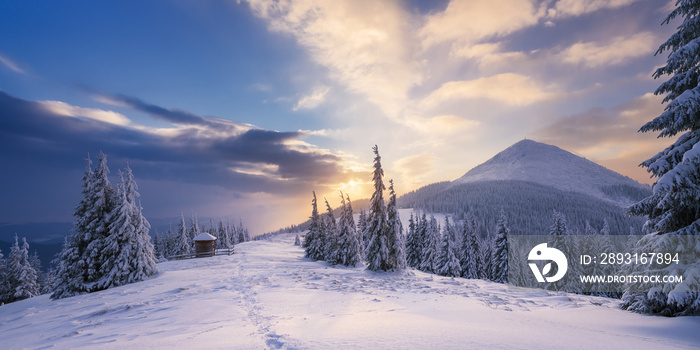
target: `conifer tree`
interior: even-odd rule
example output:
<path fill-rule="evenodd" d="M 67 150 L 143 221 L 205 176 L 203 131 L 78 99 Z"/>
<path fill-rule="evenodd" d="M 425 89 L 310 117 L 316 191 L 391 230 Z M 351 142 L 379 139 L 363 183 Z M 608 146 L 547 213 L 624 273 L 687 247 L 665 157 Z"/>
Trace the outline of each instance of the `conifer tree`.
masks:
<path fill-rule="evenodd" d="M 38 277 L 36 271 L 29 261 L 29 254 L 28 252 L 29 246 L 24 237 L 22 240 L 22 246 L 18 253 L 19 261 L 13 268 L 14 280 L 14 292 L 13 296 L 14 300 L 21 300 L 40 295 L 40 289 L 38 283 Z M 14 260 L 12 265 L 15 265 Z"/>
<path fill-rule="evenodd" d="M 332 264 L 339 264 L 338 237 L 338 225 L 329 202 L 324 198 L 327 210 L 326 215 L 324 219 L 325 225 L 323 225 L 324 230 L 323 255 L 323 260 L 324 260 Z"/>
<path fill-rule="evenodd" d="M 410 213 L 409 224 L 407 236 L 406 250 L 407 262 L 408 266 L 415 268 L 419 267 L 421 259 L 422 247 L 419 234 L 417 230 L 417 225 L 414 219 L 413 213 Z"/>
<path fill-rule="evenodd" d="M 360 239 L 361 247 L 361 254 L 364 259 L 365 256 L 365 252 L 368 245 L 369 239 L 369 235 L 367 231 L 369 226 L 367 212 L 363 210 L 359 214 L 357 226 L 357 231 Z"/>
<path fill-rule="evenodd" d="M 445 218 L 445 229 L 442 236 L 440 250 L 439 261 L 436 273 L 443 276 L 456 277 L 460 277 L 462 268 L 459 261 L 454 254 L 454 249 L 453 247 L 454 243 L 453 236 L 450 232 L 451 228 L 447 215 Z"/>
<path fill-rule="evenodd" d="M 500 218 L 497 224 L 496 233 L 493 249 L 492 267 L 493 271 L 492 276 L 493 281 L 501 283 L 507 283 L 508 279 L 508 236 L 510 232 L 506 215 L 504 209 L 501 208 Z"/>
<path fill-rule="evenodd" d="M 318 212 L 316 195 L 314 190 L 313 194 L 311 222 L 310 224 L 309 231 L 306 235 L 302 246 L 305 248 L 305 256 L 314 260 L 319 260 L 322 258 L 323 246 L 323 234 L 321 224 L 321 219 Z"/>
<path fill-rule="evenodd" d="M 5 304 L 3 303 L 9 302 L 8 298 L 9 288 L 8 290 L 9 283 L 7 273 L 8 275 L 7 263 L 0 249 L 0 305 Z"/>
<path fill-rule="evenodd" d="M 97 282 L 102 276 L 101 274 L 102 266 L 106 257 L 103 253 L 109 233 L 110 215 L 114 208 L 115 204 L 115 192 L 108 178 L 109 170 L 107 166 L 107 159 L 105 154 L 100 152 L 97 166 L 95 170 L 90 189 L 90 204 L 85 215 L 87 223 L 87 237 L 88 243 L 85 254 L 85 258 L 87 265 L 87 269 L 85 277 L 85 290 L 89 292 L 96 291 L 99 287 Z"/>
<path fill-rule="evenodd" d="M 481 249 L 480 254 L 482 261 L 480 272 L 480 278 L 487 280 L 493 280 L 492 256 L 493 246 L 493 241 L 488 231 L 485 237 L 480 241 L 479 245 Z"/>
<path fill-rule="evenodd" d="M 397 208 L 396 203 L 396 195 L 394 188 L 393 180 L 390 180 L 390 185 L 389 189 L 390 195 L 389 201 L 387 205 L 387 241 L 390 251 L 390 264 L 392 270 L 402 270 L 406 268 L 405 238 L 403 234 L 403 228 Z"/>
<path fill-rule="evenodd" d="M 645 273 L 684 275 L 682 283 L 651 286 L 644 292 L 630 285 L 623 297 L 623 308 L 633 311 L 671 316 L 700 314 L 700 261 L 697 257 L 696 238 L 700 233 L 700 207 L 697 194 L 700 183 L 700 103 L 700 71 L 698 64 L 700 53 L 700 2 L 693 0 L 678 0 L 675 7 L 663 23 L 668 24 L 676 18 L 682 18 L 682 22 L 668 40 L 659 47 L 656 54 L 668 53 L 666 65 L 657 69 L 653 75 L 655 79 L 668 75 L 670 79 L 661 84 L 654 93 L 658 95 L 666 94 L 663 102 L 667 104 L 662 114 L 640 128 L 639 132 L 659 132 L 659 137 L 678 137 L 674 143 L 656 155 L 640 164 L 657 179 L 651 188 L 654 194 L 629 208 L 632 215 L 646 215 L 645 229 L 649 234 L 641 239 L 637 247 L 643 251 L 658 252 L 661 247 L 667 251 L 678 252 L 680 260 L 688 262 L 671 266 L 647 266 Z"/>
<path fill-rule="evenodd" d="M 440 249 L 440 229 L 434 216 L 432 214 L 426 228 L 426 239 L 428 240 L 423 243 L 424 249 L 423 247 L 421 262 L 421 270 L 426 272 L 433 273 L 437 272 Z"/>
<path fill-rule="evenodd" d="M 179 223 L 175 241 L 174 242 L 172 254 L 175 255 L 180 255 L 189 254 L 193 252 L 192 242 L 187 227 L 183 213 L 181 213 L 181 217 Z"/>
<path fill-rule="evenodd" d="M 465 278 L 474 279 L 479 278 L 479 266 L 476 264 L 481 260 L 479 256 L 480 252 L 478 239 L 476 235 L 476 223 L 474 217 L 470 216 L 464 223 L 463 232 L 463 242 L 461 252 L 460 266 L 462 267 L 461 276 Z"/>
<path fill-rule="evenodd" d="M 149 236 L 150 225 L 142 214 L 141 207 L 136 200 L 140 195 L 131 170 L 127 164 L 124 175 L 120 172 L 120 181 L 118 193 L 119 199 L 110 215 L 112 219 L 109 228 L 109 236 L 106 238 L 103 253 L 105 257 L 101 272 L 102 277 L 97 284 L 97 288 L 102 289 L 118 286 L 142 280 L 153 275 L 157 272 L 156 265 L 157 261 L 154 254 L 154 249 Z"/>
<path fill-rule="evenodd" d="M 339 225 L 340 234 L 339 235 L 339 263 L 348 266 L 354 266 L 361 261 L 361 244 L 355 226 L 352 207 L 349 196 L 346 197 L 347 202 L 343 199 L 343 195 L 341 192 L 342 206 L 342 212 Z"/>
<path fill-rule="evenodd" d="M 387 228 L 387 215 L 383 197 L 383 192 L 385 189 L 382 178 L 384 174 L 381 164 L 381 158 L 378 152 L 378 148 L 376 145 L 372 148 L 375 154 L 373 176 L 374 190 L 370 202 L 369 223 L 367 232 L 369 239 L 366 249 L 366 257 L 368 264 L 368 269 L 375 271 L 382 270 L 387 271 L 393 267 L 391 263 L 389 242 Z"/>

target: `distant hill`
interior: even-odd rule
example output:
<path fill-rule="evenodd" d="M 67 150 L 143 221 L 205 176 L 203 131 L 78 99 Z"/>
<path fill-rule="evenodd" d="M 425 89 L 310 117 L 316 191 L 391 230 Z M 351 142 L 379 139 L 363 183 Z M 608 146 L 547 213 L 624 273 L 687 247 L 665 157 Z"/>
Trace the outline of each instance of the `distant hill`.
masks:
<path fill-rule="evenodd" d="M 627 206 L 650 194 L 650 188 L 631 179 L 588 160 L 554 146 L 529 140 L 522 140 L 501 152 L 482 164 L 477 166 L 458 179 L 452 182 L 453 186 L 469 183 L 494 180 L 512 180 L 532 182 L 555 188 L 567 192 L 577 192 L 615 203 L 621 206 Z"/>
<path fill-rule="evenodd" d="M 546 234 L 551 224 L 553 210 L 563 212 L 572 231 L 583 232 L 587 220 L 597 231 L 602 228 L 604 219 L 608 221 L 613 234 L 628 234 L 631 229 L 639 234 L 644 219 L 639 217 L 629 217 L 623 208 L 651 194 L 650 188 L 631 179 L 557 147 L 529 140 L 523 140 L 513 145 L 482 164 L 472 169 L 457 180 L 431 184 L 402 196 L 397 200 L 400 207 L 450 214 L 459 221 L 469 215 L 474 215 L 479 223 L 482 236 L 495 227 L 499 212 L 502 206 L 508 216 L 511 230 L 515 234 Z"/>

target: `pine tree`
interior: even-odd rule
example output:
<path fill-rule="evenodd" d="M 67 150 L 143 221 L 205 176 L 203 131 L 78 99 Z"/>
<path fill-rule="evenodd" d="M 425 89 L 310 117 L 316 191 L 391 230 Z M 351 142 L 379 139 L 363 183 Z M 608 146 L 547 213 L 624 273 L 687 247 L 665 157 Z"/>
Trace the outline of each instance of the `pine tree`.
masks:
<path fill-rule="evenodd" d="M 305 256 L 314 260 L 319 260 L 322 258 L 323 246 L 323 234 L 321 224 L 321 219 L 318 212 L 316 195 L 314 190 L 313 194 L 311 222 L 310 224 L 309 231 L 306 235 L 302 246 L 305 248 Z"/>
<path fill-rule="evenodd" d="M 341 192 L 342 208 L 342 212 L 339 224 L 339 240 L 338 244 L 339 248 L 339 263 L 348 266 L 354 266 L 361 261 L 361 244 L 355 226 L 352 207 L 349 196 L 347 196 L 347 202 L 343 199 L 343 195 Z"/>
<path fill-rule="evenodd" d="M 193 242 L 195 237 L 197 237 L 201 232 L 201 230 L 198 223 L 198 218 L 193 212 L 190 218 L 190 227 L 188 231 L 189 235 L 189 242 Z"/>
<path fill-rule="evenodd" d="M 7 262 L 3 255 L 0 249 L 0 306 L 5 303 L 10 301 L 8 295 L 9 291 L 8 287 L 9 285 L 8 276 Z"/>
<path fill-rule="evenodd" d="M 332 264 L 338 264 L 339 262 L 338 240 L 339 230 L 333 211 L 328 201 L 324 198 L 327 210 L 326 215 L 324 219 L 325 223 L 323 226 L 325 232 L 323 236 L 325 240 L 323 247 L 323 260 L 324 260 Z"/>
<path fill-rule="evenodd" d="M 462 268 L 459 261 L 454 254 L 454 250 L 453 246 L 454 244 L 453 236 L 450 232 L 451 228 L 447 215 L 445 218 L 445 229 L 442 236 L 438 266 L 436 273 L 443 276 L 456 277 L 460 277 Z"/>
<path fill-rule="evenodd" d="M 389 201 L 387 205 L 387 241 L 390 251 L 390 260 L 391 270 L 402 270 L 406 268 L 406 259 L 405 238 L 403 234 L 403 228 L 397 208 L 396 203 L 396 195 L 394 188 L 393 180 L 390 180 L 390 185 L 389 189 L 390 195 Z"/>
<path fill-rule="evenodd" d="M 492 263 L 493 239 L 492 241 L 491 236 L 487 231 L 487 235 L 480 241 L 479 245 L 481 249 L 479 255 L 481 256 L 482 262 L 480 270 L 480 278 L 487 280 L 493 280 L 492 271 L 493 273 Z"/>
<path fill-rule="evenodd" d="M 426 227 L 426 239 L 428 240 L 423 242 L 423 248 L 421 260 L 421 270 L 430 273 L 437 273 L 440 250 L 440 229 L 434 216 L 432 215 Z"/>
<path fill-rule="evenodd" d="M 110 215 L 115 205 L 115 192 L 108 178 L 109 170 L 107 166 L 107 159 L 105 154 L 100 152 L 98 161 L 98 165 L 95 170 L 93 179 L 90 190 L 90 205 L 84 216 L 88 219 L 86 236 L 88 243 L 84 256 L 87 264 L 87 269 L 84 281 L 86 291 L 91 292 L 98 289 L 97 281 L 102 277 L 101 272 L 103 263 L 106 257 L 103 253 L 109 233 Z"/>
<path fill-rule="evenodd" d="M 369 239 L 366 249 L 366 258 L 368 262 L 368 269 L 375 271 L 382 270 L 386 271 L 392 268 L 391 262 L 387 228 L 387 216 L 386 209 L 383 198 L 383 192 L 385 189 L 382 178 L 384 174 L 381 164 L 381 158 L 378 152 L 378 148 L 376 145 L 372 148 L 375 154 L 373 175 L 374 189 L 370 202 L 369 225 L 367 232 Z"/>
<path fill-rule="evenodd" d="M 104 289 L 140 281 L 157 273 L 156 265 L 157 261 L 155 257 L 149 235 L 150 225 L 142 214 L 141 206 L 136 200 L 140 195 L 131 170 L 127 164 L 124 175 L 120 171 L 119 200 L 111 214 L 112 221 L 109 227 L 109 232 L 103 253 L 105 257 L 101 272 L 102 277 L 97 284 L 97 288 Z"/>
<path fill-rule="evenodd" d="M 301 239 L 299 235 L 300 234 L 296 234 L 294 244 L 296 246 L 300 246 L 301 244 Z"/>
<path fill-rule="evenodd" d="M 28 252 L 29 246 L 25 238 L 22 238 L 23 243 L 18 255 L 19 257 L 19 262 L 14 269 L 13 273 L 14 277 L 14 300 L 20 300 L 29 298 L 40 295 L 40 289 L 38 283 L 38 277 L 36 271 L 29 261 L 29 254 Z"/>
<path fill-rule="evenodd" d="M 39 295 L 50 292 L 50 288 L 48 288 L 46 283 L 47 279 L 47 275 L 42 271 L 42 264 L 39 256 L 36 250 L 31 253 L 29 257 L 29 262 L 36 272 L 37 278 L 37 284 L 39 292 Z"/>
<path fill-rule="evenodd" d="M 476 235 L 476 223 L 474 217 L 470 216 L 464 223 L 463 232 L 463 242 L 461 252 L 460 266 L 462 267 L 461 276 L 465 278 L 474 279 L 479 278 L 479 267 L 476 263 L 482 260 L 479 257 L 480 251 L 478 239 Z"/>
<path fill-rule="evenodd" d="M 417 225 L 414 219 L 413 213 L 410 213 L 409 224 L 407 236 L 406 250 L 407 262 L 408 266 L 415 268 L 419 267 L 421 259 L 422 247 L 419 234 L 417 230 Z"/>
<path fill-rule="evenodd" d="M 681 260 L 689 263 L 672 266 L 647 266 L 647 273 L 683 275 L 683 282 L 652 287 L 646 292 L 635 290 L 630 285 L 623 297 L 623 308 L 633 311 L 671 316 L 700 314 L 700 262 L 697 258 L 696 242 L 695 237 L 700 234 L 700 204 L 697 193 L 700 182 L 700 108 L 700 69 L 698 65 L 700 54 L 700 2 L 693 0 L 678 0 L 675 7 L 663 23 L 668 24 L 677 17 L 683 18 L 683 22 L 664 44 L 660 46 L 656 54 L 669 52 L 666 65 L 655 70 L 654 79 L 669 75 L 670 79 L 660 85 L 654 94 L 665 94 L 664 103 L 668 103 L 662 114 L 640 128 L 640 132 L 660 132 L 658 137 L 674 137 L 680 134 L 673 144 L 641 164 L 657 179 L 652 188 L 654 194 L 629 208 L 632 214 L 648 216 L 644 227 L 649 234 L 641 239 L 638 246 L 642 251 L 657 252 L 659 248 L 679 253 Z"/>
<path fill-rule="evenodd" d="M 508 236 L 510 232 L 506 215 L 504 209 L 501 208 L 500 218 L 497 224 L 495 240 L 494 241 L 492 263 L 492 280 L 501 283 L 507 283 L 508 279 Z"/>
<path fill-rule="evenodd" d="M 369 226 L 368 217 L 366 211 L 362 210 L 359 215 L 358 220 L 357 226 L 357 231 L 360 239 L 361 247 L 361 255 L 364 259 L 365 255 L 366 248 L 368 245 L 369 239 L 369 235 L 367 231 Z"/>
<path fill-rule="evenodd" d="M 193 252 L 192 241 L 190 237 L 183 213 L 181 213 L 180 221 L 178 227 L 176 238 L 173 248 L 173 255 L 179 255 L 190 254 Z"/>

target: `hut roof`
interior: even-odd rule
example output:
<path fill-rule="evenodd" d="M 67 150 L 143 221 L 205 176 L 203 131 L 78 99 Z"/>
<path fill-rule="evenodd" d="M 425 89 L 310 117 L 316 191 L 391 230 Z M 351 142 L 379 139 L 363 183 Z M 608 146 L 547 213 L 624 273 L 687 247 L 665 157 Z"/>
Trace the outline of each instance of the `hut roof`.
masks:
<path fill-rule="evenodd" d="M 202 232 L 202 233 L 195 237 L 194 240 L 195 241 L 213 241 L 217 239 L 218 238 L 206 232 Z"/>

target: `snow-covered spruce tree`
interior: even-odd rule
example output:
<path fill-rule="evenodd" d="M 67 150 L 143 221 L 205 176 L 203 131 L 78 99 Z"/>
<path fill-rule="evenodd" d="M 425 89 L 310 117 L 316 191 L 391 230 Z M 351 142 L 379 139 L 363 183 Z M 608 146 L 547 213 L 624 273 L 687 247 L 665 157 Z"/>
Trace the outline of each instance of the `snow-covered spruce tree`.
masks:
<path fill-rule="evenodd" d="M 500 217 L 497 223 L 496 233 L 493 247 L 492 266 L 492 277 L 493 281 L 501 283 L 507 283 L 508 273 L 508 236 L 510 232 L 506 215 L 504 209 L 501 207 Z"/>
<path fill-rule="evenodd" d="M 550 246 L 560 250 L 569 260 L 577 256 L 572 245 L 569 243 L 573 240 L 564 237 L 569 235 L 569 231 L 567 226 L 565 214 L 554 210 L 553 213 L 553 223 L 548 234 L 553 237 Z M 574 292 L 579 293 L 583 290 L 580 280 L 576 278 L 570 279 L 563 279 L 559 281 L 551 283 L 547 283 L 546 288 L 552 290 L 564 290 L 568 292 Z M 567 276 L 580 276 L 582 273 L 580 264 L 570 263 L 568 267 Z M 555 275 L 558 267 L 554 267 L 552 271 L 548 275 Z"/>
<path fill-rule="evenodd" d="M 451 227 L 447 215 L 445 218 L 445 229 L 442 236 L 438 266 L 436 273 L 443 276 L 456 277 L 460 277 L 462 268 L 459 261 L 454 254 L 455 249 L 453 247 L 454 243 L 453 236 L 450 232 Z"/>
<path fill-rule="evenodd" d="M 327 210 L 326 216 L 324 218 L 324 225 L 322 226 L 325 232 L 323 236 L 325 238 L 323 250 L 323 260 L 324 260 L 332 264 L 339 264 L 339 248 L 338 244 L 339 228 L 332 209 L 328 201 L 324 198 Z"/>
<path fill-rule="evenodd" d="M 7 266 L 7 261 L 4 257 L 0 249 L 0 305 L 9 302 L 8 300 L 9 286 Z"/>
<path fill-rule="evenodd" d="M 383 197 L 383 192 L 385 189 L 382 178 L 384 174 L 381 164 L 381 158 L 378 152 L 378 148 L 376 145 L 372 148 L 375 154 L 373 175 L 374 189 L 370 202 L 369 221 L 367 232 L 369 239 L 366 248 L 366 259 L 368 263 L 368 269 L 375 271 L 382 270 L 387 271 L 393 268 L 391 260 L 387 226 L 387 215 Z"/>
<path fill-rule="evenodd" d="M 181 211 L 181 217 L 179 222 L 178 229 L 176 233 L 174 243 L 173 241 L 172 255 L 180 255 L 189 254 L 193 252 L 192 242 L 190 239 L 190 235 L 188 231 L 187 225 L 185 221 L 184 215 Z"/>
<path fill-rule="evenodd" d="M 115 191 L 108 178 L 109 170 L 107 166 L 107 159 L 105 154 L 100 152 L 97 166 L 95 170 L 91 185 L 88 209 L 84 215 L 87 220 L 86 233 L 88 244 L 83 258 L 87 264 L 87 269 L 84 281 L 85 285 L 85 291 L 91 292 L 99 289 L 97 282 L 102 276 L 100 271 L 106 257 L 103 252 L 106 243 L 106 239 L 109 233 L 110 215 L 114 208 L 115 204 Z"/>
<path fill-rule="evenodd" d="M 649 234 L 641 239 L 637 247 L 642 251 L 655 252 L 661 250 L 678 252 L 681 263 L 664 266 L 658 265 L 644 266 L 646 273 L 683 275 L 683 282 L 676 284 L 664 284 L 652 286 L 629 286 L 623 298 L 622 308 L 638 312 L 674 316 L 700 314 L 700 261 L 697 257 L 696 238 L 700 233 L 700 202 L 697 197 L 700 183 L 700 83 L 700 2 L 693 0 L 677 0 L 675 8 L 663 23 L 668 24 L 677 17 L 681 17 L 683 21 L 672 36 L 658 48 L 656 54 L 669 52 L 666 65 L 654 71 L 654 79 L 669 75 L 670 79 L 660 85 L 655 94 L 665 94 L 664 103 L 668 103 L 662 114 L 641 127 L 640 132 L 660 132 L 658 137 L 672 137 L 681 134 L 673 144 L 641 164 L 656 178 L 651 196 L 630 207 L 630 212 L 635 215 L 646 215 L 648 219 L 644 226 Z"/>
<path fill-rule="evenodd" d="M 432 215 L 426 226 L 426 241 L 422 242 L 424 247 L 421 256 L 421 264 L 420 269 L 426 272 L 433 273 L 437 273 L 438 264 L 440 253 L 440 229 L 434 216 Z"/>
<path fill-rule="evenodd" d="M 304 239 L 303 246 L 305 249 L 305 256 L 314 260 L 320 260 L 322 256 L 323 246 L 321 219 L 318 212 L 317 201 L 315 190 L 313 193 L 311 222 L 309 228 L 309 230 Z"/>
<path fill-rule="evenodd" d="M 190 227 L 188 231 L 189 237 L 189 242 L 193 242 L 195 237 L 197 237 L 201 232 L 200 226 L 199 225 L 197 216 L 193 213 L 191 214 L 190 221 Z"/>
<path fill-rule="evenodd" d="M 29 260 L 29 246 L 25 238 L 23 238 L 21 247 L 19 250 L 20 263 L 15 266 L 16 270 L 12 271 L 15 282 L 13 293 L 14 300 L 21 300 L 40 295 L 40 288 L 38 282 L 38 277 L 37 272 L 31 264 Z"/>
<path fill-rule="evenodd" d="M 396 195 L 394 188 L 393 180 L 390 180 L 389 192 L 390 194 L 389 201 L 387 204 L 387 235 L 390 252 L 390 259 L 392 267 L 391 270 L 402 270 L 406 268 L 406 251 L 405 246 L 406 244 L 402 225 L 396 203 Z"/>
<path fill-rule="evenodd" d="M 52 290 L 51 299 L 58 299 L 72 296 L 86 292 L 85 283 L 87 265 L 86 256 L 86 252 L 91 236 L 88 227 L 90 223 L 93 219 L 91 213 L 92 194 L 91 193 L 94 174 L 92 167 L 92 162 L 88 153 L 86 161 L 86 168 L 81 182 L 82 192 L 82 197 L 73 214 L 74 220 L 74 232 L 71 236 L 64 239 L 64 245 L 57 262 L 56 277 Z"/>
<path fill-rule="evenodd" d="M 418 268 L 420 263 L 422 248 L 419 235 L 417 231 L 417 225 L 414 219 L 413 213 L 410 213 L 409 224 L 407 236 L 406 251 L 407 261 L 407 265 L 413 268 Z"/>
<path fill-rule="evenodd" d="M 352 207 L 349 196 L 347 198 L 347 203 L 341 191 L 342 211 L 339 223 L 338 252 L 339 252 L 338 263 L 347 266 L 354 266 L 361 261 L 361 256 L 360 251 L 361 247 L 355 226 Z"/>
<path fill-rule="evenodd" d="M 364 259 L 365 255 L 365 251 L 369 241 L 369 236 L 367 232 L 369 225 L 368 219 L 367 212 L 363 210 L 361 210 L 358 218 L 357 229 L 361 245 L 361 254 Z"/>
<path fill-rule="evenodd" d="M 463 228 L 463 242 L 461 252 L 460 265 L 462 269 L 461 276 L 465 278 L 474 279 L 479 278 L 479 275 L 477 261 L 482 261 L 479 258 L 479 243 L 476 234 L 476 223 L 474 217 L 472 216 L 466 219 Z"/>
<path fill-rule="evenodd" d="M 301 239 L 299 235 L 300 234 L 296 234 L 294 244 L 296 246 L 300 246 L 301 244 Z"/>
<path fill-rule="evenodd" d="M 492 263 L 493 239 L 492 241 L 491 236 L 488 231 L 486 235 L 479 243 L 480 250 L 480 254 L 482 261 L 481 267 L 479 270 L 480 278 L 487 280 L 493 280 L 492 271 L 493 273 Z"/>
<path fill-rule="evenodd" d="M 140 205 L 136 200 L 140 195 L 131 170 L 127 164 L 124 175 L 120 172 L 120 183 L 118 189 L 118 200 L 111 215 L 112 219 L 109 228 L 109 232 L 103 253 L 105 258 L 101 273 L 102 277 L 97 284 L 98 290 L 140 281 L 155 274 L 157 270 L 153 246 L 150 241 L 150 225 L 142 214 Z"/>
<path fill-rule="evenodd" d="M 36 272 L 37 276 L 37 283 L 39 290 L 39 295 L 50 292 L 50 290 L 47 286 L 47 274 L 42 271 L 42 263 L 40 259 L 37 251 L 35 250 L 29 256 L 29 262 Z"/>

